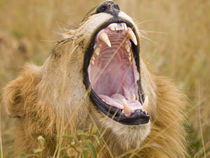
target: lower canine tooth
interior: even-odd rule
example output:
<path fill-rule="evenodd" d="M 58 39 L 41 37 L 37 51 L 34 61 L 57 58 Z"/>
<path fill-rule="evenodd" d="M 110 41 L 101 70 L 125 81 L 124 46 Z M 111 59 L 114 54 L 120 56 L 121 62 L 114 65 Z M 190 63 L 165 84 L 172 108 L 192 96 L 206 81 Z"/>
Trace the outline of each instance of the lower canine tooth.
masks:
<path fill-rule="evenodd" d="M 129 28 L 128 31 L 128 36 L 133 42 L 137 47 L 137 40 L 135 35 L 133 31 Z"/>
<path fill-rule="evenodd" d="M 131 113 L 131 111 L 127 104 L 127 102 L 124 98 L 123 100 L 124 112 L 126 115 L 130 115 Z"/>
<path fill-rule="evenodd" d="M 108 35 L 104 32 L 103 32 L 99 35 L 99 39 L 104 42 L 110 47 L 111 47 L 111 45 Z"/>

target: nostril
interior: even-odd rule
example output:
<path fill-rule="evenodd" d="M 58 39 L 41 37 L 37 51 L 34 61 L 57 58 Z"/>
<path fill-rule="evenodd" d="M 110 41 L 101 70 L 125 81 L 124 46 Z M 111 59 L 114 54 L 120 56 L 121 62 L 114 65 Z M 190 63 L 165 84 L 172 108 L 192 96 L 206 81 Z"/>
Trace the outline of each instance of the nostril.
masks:
<path fill-rule="evenodd" d="M 98 13 L 105 12 L 109 10 L 110 10 L 111 6 L 109 6 L 109 5 L 105 3 L 104 5 L 104 3 L 98 7 L 96 11 Z"/>
<path fill-rule="evenodd" d="M 117 3 L 116 3 L 112 1 L 107 1 L 103 3 L 96 9 L 96 13 L 100 13 L 105 12 L 103 13 L 108 13 L 114 16 L 117 16 L 120 10 L 120 9 Z"/>

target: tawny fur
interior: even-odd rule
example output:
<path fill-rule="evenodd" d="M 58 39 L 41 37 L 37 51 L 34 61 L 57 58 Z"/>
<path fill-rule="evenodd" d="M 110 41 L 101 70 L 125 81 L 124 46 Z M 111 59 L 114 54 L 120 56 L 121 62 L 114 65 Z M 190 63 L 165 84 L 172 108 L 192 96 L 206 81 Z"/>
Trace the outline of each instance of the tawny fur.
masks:
<path fill-rule="evenodd" d="M 149 96 L 149 107 L 148 112 L 151 117 L 150 123 L 145 125 L 135 126 L 128 126 L 120 124 L 108 118 L 94 107 L 89 97 L 89 91 L 86 90 L 83 81 L 83 67 L 84 55 L 91 39 L 95 31 L 105 22 L 112 18 L 110 14 L 101 13 L 86 17 L 78 28 L 69 32 L 66 37 L 68 38 L 58 42 L 52 51 L 49 57 L 41 67 L 30 65 L 26 66 L 21 75 L 5 87 L 3 97 L 9 115 L 17 119 L 18 132 L 16 141 L 18 146 L 17 155 L 21 153 L 32 153 L 34 148 L 39 146 L 37 137 L 41 135 L 46 139 L 45 151 L 41 153 L 40 157 L 49 157 L 58 154 L 59 145 L 62 140 L 60 136 L 67 134 L 73 136 L 78 129 L 86 130 L 91 123 L 97 125 L 103 144 L 98 149 L 98 153 L 99 157 L 116 157 L 118 156 L 127 157 L 131 156 L 145 158 L 176 158 L 185 156 L 184 140 L 185 134 L 182 124 L 183 118 L 182 108 L 184 107 L 182 93 L 170 82 L 165 78 L 154 75 L 149 71 L 141 56 L 140 64 L 141 76 L 141 82 L 143 89 L 145 95 Z M 135 31 L 138 35 L 138 29 L 130 17 L 121 12 L 119 16 L 132 22 L 135 28 Z"/>

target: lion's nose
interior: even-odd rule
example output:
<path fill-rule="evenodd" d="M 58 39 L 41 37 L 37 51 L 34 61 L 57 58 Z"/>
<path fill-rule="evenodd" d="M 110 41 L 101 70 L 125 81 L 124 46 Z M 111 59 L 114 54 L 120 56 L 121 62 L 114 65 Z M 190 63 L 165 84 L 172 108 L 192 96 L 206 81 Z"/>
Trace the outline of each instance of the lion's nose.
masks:
<path fill-rule="evenodd" d="M 105 12 L 103 13 L 108 13 L 114 16 L 118 16 L 119 11 L 120 13 L 120 9 L 118 5 L 118 4 L 112 1 L 107 1 L 103 3 L 96 9 L 96 13 L 100 13 Z"/>

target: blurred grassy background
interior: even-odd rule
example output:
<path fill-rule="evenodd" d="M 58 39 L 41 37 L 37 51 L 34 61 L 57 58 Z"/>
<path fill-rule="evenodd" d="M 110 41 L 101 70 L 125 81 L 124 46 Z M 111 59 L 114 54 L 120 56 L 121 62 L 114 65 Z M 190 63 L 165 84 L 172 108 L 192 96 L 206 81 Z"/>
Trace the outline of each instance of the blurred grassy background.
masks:
<path fill-rule="evenodd" d="M 141 52 L 145 59 L 147 59 L 156 73 L 173 78 L 177 85 L 185 92 L 189 99 L 189 102 L 186 108 L 186 115 L 187 120 L 184 125 L 188 133 L 187 137 L 189 157 L 194 157 L 198 158 L 205 157 L 210 157 L 210 105 L 208 101 L 210 101 L 210 0 L 170 0 L 158 0 L 154 1 L 142 0 L 118 0 L 120 8 L 131 16 L 135 20 L 142 32 Z M 17 76 L 20 69 L 25 63 L 32 62 L 41 65 L 48 55 L 50 50 L 57 40 L 62 38 L 58 35 L 66 29 L 76 26 L 87 12 L 101 2 L 101 0 L 92 0 L 88 1 L 82 0 L 17 0 L 0 0 L 0 90 L 9 81 L 13 79 Z M 1 157 L 11 158 L 12 152 L 11 143 L 14 142 L 11 131 L 14 123 L 5 113 L 4 108 L 1 102 Z"/>

